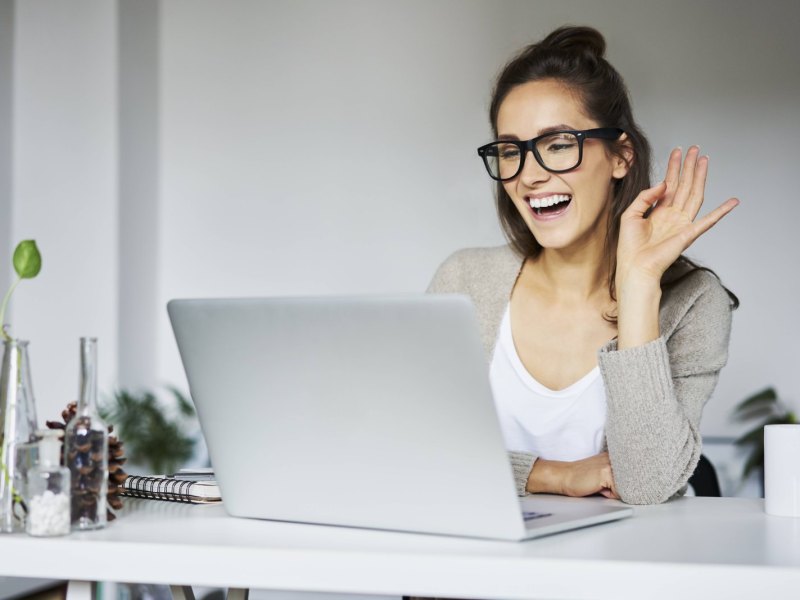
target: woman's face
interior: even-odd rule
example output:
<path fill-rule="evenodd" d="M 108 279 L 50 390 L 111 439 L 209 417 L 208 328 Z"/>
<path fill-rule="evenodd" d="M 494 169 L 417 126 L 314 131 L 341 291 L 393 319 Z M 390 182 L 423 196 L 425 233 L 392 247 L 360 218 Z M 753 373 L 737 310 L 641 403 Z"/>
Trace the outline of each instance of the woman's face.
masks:
<path fill-rule="evenodd" d="M 584 141 L 582 162 L 577 168 L 565 173 L 551 173 L 540 166 L 530 152 L 526 155 L 523 169 L 516 177 L 502 184 L 539 244 L 546 249 L 579 251 L 585 249 L 602 252 L 607 228 L 607 214 L 609 209 L 614 180 L 624 177 L 628 168 L 623 160 L 610 154 L 601 140 L 588 139 Z M 511 90 L 500 106 L 497 119 L 498 139 L 528 140 L 555 129 L 586 130 L 601 126 L 585 114 L 579 99 L 562 84 L 553 80 L 541 80 L 520 85 Z"/>

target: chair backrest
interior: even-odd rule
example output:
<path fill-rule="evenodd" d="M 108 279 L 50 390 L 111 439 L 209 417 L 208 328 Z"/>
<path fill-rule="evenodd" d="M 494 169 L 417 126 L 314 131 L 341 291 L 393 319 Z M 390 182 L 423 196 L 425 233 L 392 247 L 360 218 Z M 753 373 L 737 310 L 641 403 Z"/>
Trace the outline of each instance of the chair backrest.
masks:
<path fill-rule="evenodd" d="M 711 462 L 702 454 L 696 468 L 688 483 L 694 490 L 696 496 L 715 497 L 719 497 L 722 495 L 717 476 L 716 471 Z"/>

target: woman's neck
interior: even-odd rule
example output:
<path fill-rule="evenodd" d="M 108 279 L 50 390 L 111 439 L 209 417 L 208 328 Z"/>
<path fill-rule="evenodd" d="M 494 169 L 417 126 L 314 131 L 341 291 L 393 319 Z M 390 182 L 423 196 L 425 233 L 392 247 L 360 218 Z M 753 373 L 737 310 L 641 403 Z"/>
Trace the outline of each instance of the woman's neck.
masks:
<path fill-rule="evenodd" d="M 531 261 L 531 266 L 537 273 L 542 285 L 546 287 L 551 295 L 559 299 L 579 301 L 584 302 L 588 300 L 602 298 L 604 303 L 608 298 L 608 285 L 609 275 L 608 266 L 602 252 L 579 252 L 564 250 L 544 249 L 539 256 Z"/>

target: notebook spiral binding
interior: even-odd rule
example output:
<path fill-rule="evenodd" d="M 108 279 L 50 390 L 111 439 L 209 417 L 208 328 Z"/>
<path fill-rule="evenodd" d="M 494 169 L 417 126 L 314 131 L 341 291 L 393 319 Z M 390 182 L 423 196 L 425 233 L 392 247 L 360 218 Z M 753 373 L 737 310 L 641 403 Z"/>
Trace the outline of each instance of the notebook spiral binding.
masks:
<path fill-rule="evenodd" d="M 127 496 L 192 503 L 198 500 L 191 492 L 194 481 L 181 480 L 161 477 L 129 475 L 123 485 L 123 494 Z"/>

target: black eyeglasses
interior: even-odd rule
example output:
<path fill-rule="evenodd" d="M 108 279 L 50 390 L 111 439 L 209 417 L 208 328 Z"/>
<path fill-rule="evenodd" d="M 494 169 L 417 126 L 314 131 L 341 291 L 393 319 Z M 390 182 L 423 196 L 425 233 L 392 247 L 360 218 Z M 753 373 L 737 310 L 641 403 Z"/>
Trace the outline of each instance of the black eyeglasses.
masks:
<path fill-rule="evenodd" d="M 526 141 L 496 141 L 479 147 L 477 151 L 482 158 L 490 176 L 497 181 L 507 181 L 517 176 L 523 168 L 528 151 L 532 152 L 536 161 L 546 170 L 555 173 L 567 172 L 579 166 L 582 160 L 584 139 L 594 138 L 610 140 L 616 140 L 625 132 L 620 128 L 596 128 L 582 131 L 572 130 L 564 130 L 551 132 Z"/>

